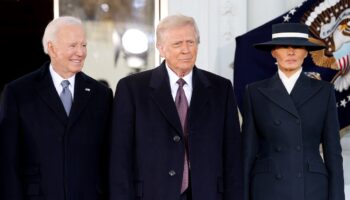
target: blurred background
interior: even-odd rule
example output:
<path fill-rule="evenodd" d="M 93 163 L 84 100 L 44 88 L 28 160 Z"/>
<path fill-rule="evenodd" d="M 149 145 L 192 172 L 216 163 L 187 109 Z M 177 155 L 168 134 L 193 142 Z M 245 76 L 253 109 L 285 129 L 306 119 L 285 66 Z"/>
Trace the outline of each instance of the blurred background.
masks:
<path fill-rule="evenodd" d="M 43 53 L 41 40 L 46 24 L 55 17 L 62 15 L 72 15 L 83 19 L 88 35 L 88 55 L 83 71 L 108 85 L 114 90 L 119 79 L 130 74 L 153 68 L 161 62 L 158 52 L 155 49 L 155 27 L 160 19 L 170 14 L 180 13 L 194 17 L 197 22 L 201 36 L 197 64 L 201 68 L 216 73 L 233 81 L 233 61 L 236 47 L 235 38 L 271 20 L 296 6 L 302 4 L 304 0 L 211 0 L 0 0 L 0 37 L 1 57 L 0 94 L 5 84 L 41 66 L 49 58 Z M 349 127 L 342 130 L 342 140 L 347 198 L 350 199 L 350 134 Z"/>
<path fill-rule="evenodd" d="M 154 67 L 155 63 L 154 32 L 155 12 L 155 0 L 59 0 L 58 4 L 54 4 L 55 10 L 55 15 L 72 15 L 78 17 L 83 20 L 87 31 L 88 49 L 88 55 L 84 69 L 87 74 L 93 74 L 94 78 L 103 81 L 114 88 L 118 80 L 124 76 Z"/>

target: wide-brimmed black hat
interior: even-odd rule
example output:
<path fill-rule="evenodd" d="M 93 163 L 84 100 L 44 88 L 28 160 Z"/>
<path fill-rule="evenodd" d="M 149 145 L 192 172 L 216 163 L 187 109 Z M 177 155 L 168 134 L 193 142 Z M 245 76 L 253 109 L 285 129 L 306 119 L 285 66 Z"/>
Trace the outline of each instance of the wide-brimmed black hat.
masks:
<path fill-rule="evenodd" d="M 298 23 L 279 23 L 281 24 L 276 24 L 272 25 L 272 40 L 267 42 L 255 44 L 254 45 L 255 48 L 266 51 L 270 51 L 275 47 L 280 45 L 285 46 L 285 45 L 292 46 L 305 47 L 308 51 L 312 51 L 319 50 L 325 48 L 325 46 L 314 43 L 309 41 L 308 27 L 304 24 Z"/>

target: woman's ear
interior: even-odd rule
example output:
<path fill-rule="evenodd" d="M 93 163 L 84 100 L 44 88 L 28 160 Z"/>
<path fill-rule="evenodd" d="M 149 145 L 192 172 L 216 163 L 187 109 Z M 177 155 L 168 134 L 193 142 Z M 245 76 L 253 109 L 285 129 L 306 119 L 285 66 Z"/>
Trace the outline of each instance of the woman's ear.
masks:
<path fill-rule="evenodd" d="M 306 48 L 305 51 L 304 59 L 308 56 L 309 52 Z"/>
<path fill-rule="evenodd" d="M 276 59 L 275 55 L 275 52 L 273 48 L 271 51 L 271 54 L 274 59 L 275 57 Z"/>

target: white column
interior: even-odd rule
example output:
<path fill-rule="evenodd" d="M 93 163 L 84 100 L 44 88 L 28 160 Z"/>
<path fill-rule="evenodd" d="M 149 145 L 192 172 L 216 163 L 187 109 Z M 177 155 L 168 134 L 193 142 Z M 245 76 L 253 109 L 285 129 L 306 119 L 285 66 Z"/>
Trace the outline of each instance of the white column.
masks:
<path fill-rule="evenodd" d="M 247 29 L 247 11 L 247 1 L 237 0 L 215 0 L 217 1 L 209 0 L 168 0 L 169 15 L 172 14 L 176 14 L 180 13 L 194 17 L 197 23 L 201 37 L 201 41 L 198 54 L 197 63 L 198 67 L 212 72 L 227 78 L 232 81 L 233 77 L 233 72 L 232 65 L 234 57 L 235 45 L 235 38 L 237 35 L 245 33 Z"/>
<path fill-rule="evenodd" d="M 194 17 L 197 23 L 201 37 L 201 43 L 199 47 L 197 62 L 198 67 L 202 68 L 227 78 L 233 81 L 233 71 L 232 67 L 235 50 L 235 38 L 240 35 L 282 14 L 302 2 L 304 0 L 247 0 L 245 1 L 239 0 L 161 0 L 162 3 L 166 3 L 168 6 L 168 15 L 180 13 Z"/>

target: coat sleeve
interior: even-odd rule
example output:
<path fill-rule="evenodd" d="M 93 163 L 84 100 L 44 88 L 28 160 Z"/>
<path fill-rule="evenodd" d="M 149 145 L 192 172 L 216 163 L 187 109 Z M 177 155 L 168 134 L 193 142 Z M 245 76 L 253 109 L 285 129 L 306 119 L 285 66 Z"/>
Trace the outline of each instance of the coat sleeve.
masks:
<path fill-rule="evenodd" d="M 2 97 L 0 104 L 0 170 L 0 199 L 7 200 L 21 200 L 23 196 L 22 191 L 22 185 L 20 180 L 19 147 L 19 132 L 20 128 L 18 114 L 19 112 L 14 95 L 10 87 L 6 86 L 3 92 Z"/>
<path fill-rule="evenodd" d="M 224 180 L 224 200 L 241 200 L 243 195 L 242 190 L 243 190 L 242 171 L 242 138 L 240 128 L 237 106 L 233 92 L 232 84 L 228 84 L 228 94 L 226 114 L 225 130 L 224 143 Z"/>
<path fill-rule="evenodd" d="M 340 137 L 338 116 L 337 112 L 335 96 L 334 90 L 331 85 L 330 88 L 328 103 L 328 110 L 324 124 L 323 135 L 323 141 L 322 145 L 325 164 L 328 171 L 329 181 L 329 200 L 345 200 L 344 189 L 343 164 L 342 153 L 342 149 L 340 143 Z"/>
<path fill-rule="evenodd" d="M 244 200 L 249 200 L 250 198 L 250 173 L 252 169 L 254 160 L 257 152 L 258 143 L 257 134 L 253 112 L 253 108 L 251 98 L 250 89 L 249 91 L 249 86 L 247 86 L 245 92 L 244 102 L 243 119 L 242 129 L 243 135 L 243 180 Z"/>
<path fill-rule="evenodd" d="M 132 96 L 125 79 L 119 81 L 116 91 L 113 104 L 113 111 L 110 146 L 109 178 L 109 188 L 110 200 L 117 200 L 122 199 L 129 200 L 134 199 L 134 185 L 133 168 L 134 142 L 133 138 L 134 134 L 134 115 L 135 109 L 133 105 L 133 101 Z"/>

